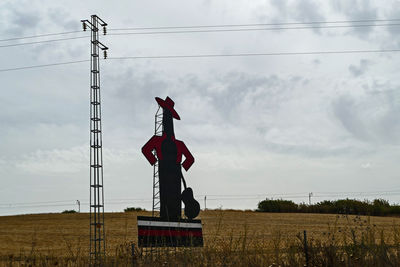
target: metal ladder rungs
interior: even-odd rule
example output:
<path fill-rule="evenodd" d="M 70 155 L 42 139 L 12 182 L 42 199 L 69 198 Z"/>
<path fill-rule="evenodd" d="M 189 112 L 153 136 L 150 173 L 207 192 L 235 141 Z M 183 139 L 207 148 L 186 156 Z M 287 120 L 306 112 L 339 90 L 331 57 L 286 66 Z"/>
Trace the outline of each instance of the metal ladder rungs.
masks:
<path fill-rule="evenodd" d="M 100 225 L 104 225 L 104 223 L 90 223 L 90 225 L 97 225 L 95 226 Z"/>
<path fill-rule="evenodd" d="M 93 168 L 100 168 L 103 166 L 98 164 L 94 164 L 90 166 Z"/>
<path fill-rule="evenodd" d="M 104 239 L 91 239 L 91 241 L 101 241 Z M 95 254 L 95 252 L 90 252 L 90 254 Z M 102 254 L 104 253 L 98 252 L 96 253 L 98 254 Z"/>

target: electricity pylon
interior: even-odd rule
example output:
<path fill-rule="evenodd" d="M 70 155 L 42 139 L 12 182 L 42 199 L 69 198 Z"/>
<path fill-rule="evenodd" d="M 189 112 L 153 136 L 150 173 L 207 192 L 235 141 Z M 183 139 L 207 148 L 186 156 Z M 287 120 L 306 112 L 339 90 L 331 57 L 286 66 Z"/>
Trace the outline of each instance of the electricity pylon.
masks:
<path fill-rule="evenodd" d="M 99 41 L 99 28 L 102 27 L 105 36 L 107 23 L 106 23 L 96 15 L 92 15 L 90 20 L 81 20 L 84 32 L 88 27 L 91 31 L 90 82 L 90 264 L 93 266 L 101 266 L 105 256 L 105 236 L 104 213 L 104 196 L 103 173 L 102 135 L 101 116 L 100 85 L 100 74 L 99 51 L 102 50 L 106 59 L 108 47 L 107 47 Z"/>

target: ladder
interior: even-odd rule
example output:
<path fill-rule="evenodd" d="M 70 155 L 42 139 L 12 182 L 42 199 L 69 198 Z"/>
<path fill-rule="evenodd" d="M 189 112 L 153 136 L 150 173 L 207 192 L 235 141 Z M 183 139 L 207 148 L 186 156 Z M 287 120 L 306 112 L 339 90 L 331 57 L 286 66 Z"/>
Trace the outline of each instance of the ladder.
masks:
<path fill-rule="evenodd" d="M 152 216 L 154 217 L 158 215 L 159 215 L 160 209 L 160 198 L 159 177 L 159 169 L 158 158 L 155 164 L 154 163 L 153 172 L 153 191 L 152 212 Z M 159 136 L 163 135 L 162 134 L 163 129 L 162 124 L 163 115 L 162 108 L 158 105 L 158 109 L 155 115 L 155 128 L 154 135 Z M 156 151 L 154 150 L 153 152 L 155 156 L 156 155 Z"/>

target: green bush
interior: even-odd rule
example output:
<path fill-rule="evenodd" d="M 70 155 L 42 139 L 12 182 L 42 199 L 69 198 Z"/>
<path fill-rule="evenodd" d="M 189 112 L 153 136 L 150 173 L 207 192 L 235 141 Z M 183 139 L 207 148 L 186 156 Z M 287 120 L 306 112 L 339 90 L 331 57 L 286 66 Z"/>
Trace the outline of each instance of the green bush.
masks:
<path fill-rule="evenodd" d="M 267 200 L 262 201 L 258 204 L 258 208 L 257 211 L 268 212 L 297 212 L 298 210 L 298 206 L 292 201 L 279 199 L 281 200 L 275 200 L 265 199 Z"/>
<path fill-rule="evenodd" d="M 77 211 L 73 210 L 65 210 L 61 212 L 64 214 L 73 213 L 77 213 Z"/>
<path fill-rule="evenodd" d="M 276 200 L 268 199 L 259 202 L 257 211 L 264 212 L 289 212 L 312 213 L 322 213 L 345 214 L 366 215 L 380 216 L 391 215 L 400 215 L 400 205 L 390 205 L 388 201 L 383 199 L 376 199 L 371 202 L 367 200 L 362 201 L 354 199 L 344 199 L 332 201 L 325 200 L 312 205 L 308 205 L 304 203 L 297 204 L 292 201 L 280 199 Z"/>
<path fill-rule="evenodd" d="M 124 212 L 136 212 L 145 211 L 145 210 L 144 208 L 136 207 L 128 207 L 124 209 Z"/>

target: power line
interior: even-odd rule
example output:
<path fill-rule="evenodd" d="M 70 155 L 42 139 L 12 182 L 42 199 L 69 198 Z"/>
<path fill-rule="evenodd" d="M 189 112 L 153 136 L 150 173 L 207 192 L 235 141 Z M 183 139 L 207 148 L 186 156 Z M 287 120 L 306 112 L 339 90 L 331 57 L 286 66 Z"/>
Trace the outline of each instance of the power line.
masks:
<path fill-rule="evenodd" d="M 0 207 L 0 209 L 6 209 L 23 208 L 33 208 L 50 207 L 61 207 L 72 206 L 77 205 L 74 203 L 70 203 L 72 204 L 54 204 L 36 205 L 23 205 L 19 206 L 15 205 L 11 206 L 6 206 Z"/>
<path fill-rule="evenodd" d="M 59 203 L 72 202 L 76 200 L 57 200 L 55 201 L 49 201 L 31 202 L 27 202 L 9 203 L 0 203 L 0 206 L 4 206 L 21 205 L 27 205 L 44 204 L 50 204 Z"/>
<path fill-rule="evenodd" d="M 109 31 L 115 31 L 136 30 L 145 30 L 168 29 L 183 29 L 188 28 L 186 29 L 195 28 L 211 28 L 234 27 L 245 27 L 268 26 L 272 26 L 295 25 L 301 25 L 324 24 L 329 24 L 352 23 L 359 23 L 382 22 L 393 22 L 400 21 L 400 19 L 368 19 L 364 20 L 353 20 L 331 21 L 323 21 L 301 22 L 288 22 L 266 23 L 240 24 L 230 24 L 208 25 L 200 25 L 178 26 L 171 26 L 149 27 L 139 27 L 123 28 L 119 28 L 109 29 Z"/>
<path fill-rule="evenodd" d="M 400 23 L 391 23 L 389 24 L 371 24 L 349 25 L 336 25 L 314 26 L 288 27 L 259 28 L 251 28 L 229 29 L 219 29 L 197 30 L 171 31 L 157 31 L 141 32 L 115 33 L 107 34 L 112 36 L 125 35 L 143 35 L 166 34 L 173 34 L 196 33 L 219 32 L 232 32 L 255 31 L 262 31 L 285 30 L 294 30 L 315 29 L 338 28 L 346 28 L 369 27 L 394 26 L 400 26 Z M 79 36 L 75 37 L 63 38 L 57 39 L 43 40 L 39 41 L 18 43 L 14 44 L 0 45 L 0 48 L 12 47 L 19 46 L 37 44 L 54 42 L 85 38 L 89 38 L 89 36 Z M 216 27 L 223 27 L 216 25 L 212 25 L 208 26 L 198 26 L 176 27 L 169 27 L 147 28 L 137 28 L 115 29 L 113 30 L 128 30 L 151 29 L 165 29 L 188 28 L 193 28 Z M 24 39 L 33 38 L 56 35 L 75 33 L 76 32 L 66 32 L 64 33 L 44 34 L 40 35 L 23 37 L 16 38 L 4 39 L 0 40 L 0 42 L 5 41 L 20 40 Z M 301 24 L 311 24 L 309 23 L 288 23 L 286 24 L 283 23 L 275 25 Z M 232 26 L 234 25 L 225 25 L 225 27 Z"/>
<path fill-rule="evenodd" d="M 255 31 L 282 30 L 295 30 L 312 29 L 335 28 L 367 27 L 390 26 L 400 26 L 400 24 L 380 24 L 376 25 L 370 24 L 372 25 L 348 25 L 326 26 L 316 26 L 294 27 L 267 28 L 254 28 L 250 29 L 246 28 L 236 29 L 223 29 L 201 30 L 196 30 L 174 31 L 161 31 L 139 32 L 117 33 L 112 33 L 107 35 L 114 36 L 137 35 L 169 34 L 195 33 L 220 32 L 232 32 Z M 89 38 L 89 36 L 79 36 L 75 37 L 45 40 L 39 41 L 27 42 L 12 44 L 0 45 L 0 48 L 13 47 L 18 46 L 38 44 L 56 42 L 70 40 L 78 39 Z"/>
<path fill-rule="evenodd" d="M 233 199 L 254 199 L 275 196 L 287 198 L 293 198 L 306 197 L 308 193 L 306 192 L 299 192 L 297 193 L 273 193 L 251 194 L 207 194 L 207 196 L 215 198 L 209 198 L 209 200 L 220 200 L 224 199 L 228 200 Z M 356 195 L 370 196 L 371 195 L 400 195 L 400 190 L 390 190 L 388 191 L 367 191 L 335 192 L 313 192 L 318 195 L 315 197 L 331 197 L 335 196 Z M 76 200 L 70 199 L 72 200 L 55 200 L 51 201 L 29 202 L 5 203 L 0 203 L 0 207 L 7 208 L 15 206 L 25 207 L 32 206 L 48 206 L 43 204 L 53 204 L 60 203 L 61 206 L 68 205 L 75 205 Z M 144 198 L 122 198 L 120 199 L 109 199 L 109 202 L 106 204 L 125 204 L 133 202 L 151 202 L 151 199 Z M 196 197 L 200 198 L 206 195 L 196 195 Z M 88 204 L 83 202 L 82 202 L 82 204 Z"/>
<path fill-rule="evenodd" d="M 271 26 L 297 25 L 302 25 L 325 24 L 332 24 L 355 23 L 360 23 L 383 22 L 396 22 L 400 21 L 400 19 L 367 19 L 365 20 L 353 20 L 331 21 L 323 21 L 301 22 L 288 22 L 266 23 L 240 24 L 230 24 L 208 25 L 200 25 L 178 26 L 171 26 L 149 27 L 139 27 L 119 28 L 109 29 L 109 31 L 117 31 L 140 30 L 149 30 L 172 29 L 182 29 L 205 28 L 218 28 L 241 27 Z M 68 32 L 50 33 L 40 34 L 36 35 L 15 37 L 3 39 L 0 39 L 0 42 L 13 41 L 18 40 L 38 38 L 52 36 L 66 35 L 70 34 L 79 33 L 82 31 L 66 31 Z"/>
<path fill-rule="evenodd" d="M 250 194 L 207 194 L 207 196 L 216 197 L 246 197 L 253 196 L 251 197 L 259 196 L 263 197 L 268 196 L 285 196 L 289 197 L 294 196 L 302 196 L 300 197 L 308 196 L 309 192 L 296 192 L 294 193 L 272 193 Z M 374 194 L 386 194 L 399 193 L 400 195 L 400 190 L 389 190 L 387 191 L 352 191 L 322 192 L 313 192 L 314 194 L 318 194 L 322 196 L 340 195 L 359 194 L 367 195 Z M 206 195 L 196 195 L 197 197 L 201 197 Z"/>
<path fill-rule="evenodd" d="M 54 207 L 58 207 L 75 206 L 76 204 L 72 202 L 69 205 L 68 203 L 62 204 L 51 204 L 52 202 L 49 202 L 49 204 L 29 205 L 18 205 L 0 206 L 0 209 L 28 208 L 33 208 Z M 221 197 L 207 198 L 208 201 L 216 201 L 220 200 L 229 201 L 252 200 L 260 200 L 264 197 L 256 196 L 251 197 L 251 196 L 246 197 L 240 196 L 238 197 Z M 112 205 L 133 204 L 133 202 L 138 203 L 151 203 L 152 199 L 137 199 L 139 200 L 125 201 L 118 202 L 112 201 L 108 201 L 107 206 Z M 292 196 L 287 196 L 284 194 L 281 196 L 277 195 L 279 199 L 297 199 L 301 198 L 306 199 L 309 195 L 298 196 L 300 195 Z M 315 195 L 312 197 L 319 198 L 342 197 L 348 197 L 352 195 L 344 194 L 342 195 Z M 380 195 L 389 196 L 396 196 L 400 195 L 400 192 L 396 193 L 390 194 L 359 194 L 364 197 L 370 196 L 375 196 Z M 200 198 L 197 194 L 195 198 Z M 81 204 L 90 204 L 82 202 Z M 265 194 L 266 197 L 271 195 Z"/>
<path fill-rule="evenodd" d="M 136 56 L 114 57 L 108 58 L 112 60 L 119 59 L 117 60 L 132 59 L 169 59 L 176 58 L 174 59 L 183 58 L 202 58 L 225 57 L 244 57 L 251 56 L 249 57 L 258 56 L 281 56 L 304 55 L 310 55 L 333 54 L 341 54 L 364 53 L 383 53 L 396 52 L 400 52 L 400 49 L 390 49 L 386 50 L 351 50 L 329 51 L 320 51 L 298 52 L 287 52 L 265 53 L 249 53 L 227 54 L 210 54 L 188 55 L 171 55 L 149 56 Z"/>
<path fill-rule="evenodd" d="M 65 65 L 81 63 L 85 62 L 89 62 L 91 60 L 77 60 L 79 61 L 74 61 L 64 62 L 54 63 L 38 65 L 26 66 L 14 68 L 0 69 L 0 72 L 16 71 L 21 70 L 30 69 L 47 67 L 54 66 Z"/>
<path fill-rule="evenodd" d="M 308 192 L 301 192 L 293 193 L 275 193 L 243 194 L 207 194 L 207 196 L 213 198 L 207 198 L 207 200 L 231 200 L 256 199 L 274 196 L 284 198 L 308 198 Z M 389 195 L 400 195 L 400 190 L 389 190 L 387 191 L 357 191 L 347 192 L 343 191 L 335 192 L 314 192 L 313 197 L 336 197 L 360 195 L 360 196 Z M 51 201 L 31 202 L 6 203 L 0 204 L 0 208 L 27 207 L 63 206 L 71 205 L 75 205 L 75 200 L 55 200 Z M 153 200 L 146 198 L 121 198 L 119 199 L 109 199 L 108 204 L 116 205 L 117 204 L 129 204 L 133 202 L 138 202 L 142 203 L 146 202 L 150 202 Z M 206 195 L 196 195 L 196 198 L 200 198 Z M 87 204 L 89 203 L 83 202 L 80 204 Z M 52 204 L 50 205 L 42 205 L 44 204 Z M 71 204 L 65 203 L 67 202 Z"/>
<path fill-rule="evenodd" d="M 232 32 L 255 31 L 262 31 L 285 30 L 294 30 L 315 29 L 338 28 L 347 28 L 368 27 L 391 26 L 400 26 L 400 24 L 396 23 L 394 24 L 371 24 L 349 25 L 340 25 L 318 26 L 312 26 L 290 27 L 284 27 L 262 28 L 251 28 L 229 29 L 218 29 L 196 30 L 170 31 L 159 31 L 139 32 L 117 33 L 112 33 L 107 35 L 141 35 L 164 34 L 171 34 L 194 33 L 198 33 L 221 32 Z"/>
<path fill-rule="evenodd" d="M 14 44 L 0 45 L 0 48 L 12 47 L 19 46 L 28 45 L 37 44 L 46 43 L 62 41 L 70 40 L 75 39 L 89 38 L 89 36 L 77 36 L 79 37 L 74 37 L 64 38 L 56 39 L 44 40 L 40 41 L 28 42 L 18 43 Z"/>
<path fill-rule="evenodd" d="M 324 194 L 354 194 L 375 193 L 400 193 L 400 190 L 388 190 L 386 191 L 355 191 L 333 192 L 331 191 L 317 192 L 315 193 Z"/>
<path fill-rule="evenodd" d="M 4 206 L 0 206 L 0 209 L 14 209 L 33 208 L 54 207 L 67 207 L 76 206 L 76 203 L 69 203 L 71 204 L 65 203 L 67 204 L 50 204 L 30 205 L 20 205 Z M 132 202 L 106 202 L 107 206 L 113 205 L 132 204 Z M 149 202 L 149 204 L 152 200 L 150 199 L 148 200 L 134 201 L 137 203 L 144 203 Z M 89 205 L 89 203 L 81 202 L 81 205 Z"/>
<path fill-rule="evenodd" d="M 265 53 L 249 53 L 227 54 L 209 54 L 187 55 L 170 55 L 148 56 L 134 56 L 112 57 L 107 58 L 110 60 L 124 60 L 147 59 L 171 59 L 194 58 L 206 58 L 229 57 L 244 57 L 267 56 L 283 56 L 306 55 L 314 55 L 345 54 L 368 53 L 385 53 L 400 52 L 400 49 L 388 49 L 386 50 L 350 50 L 328 51 L 320 51 L 298 52 L 287 52 Z M 54 63 L 39 65 L 26 66 L 14 68 L 0 69 L 0 72 L 4 72 L 21 70 L 47 67 L 54 66 L 71 64 L 87 62 L 90 60 L 77 60 L 79 61 L 74 61 Z"/>
<path fill-rule="evenodd" d="M 63 35 L 76 33 L 80 33 L 82 31 L 69 31 L 69 32 L 51 33 L 43 34 L 28 36 L 17 37 L 5 39 L 0 39 L 0 42 L 11 41 L 17 40 L 28 39 L 44 37 L 52 36 Z"/>

